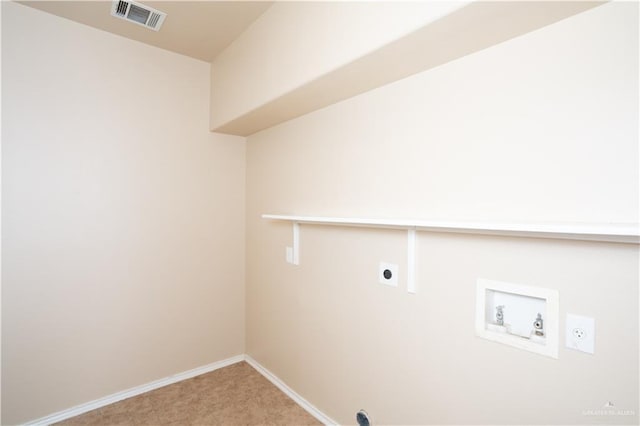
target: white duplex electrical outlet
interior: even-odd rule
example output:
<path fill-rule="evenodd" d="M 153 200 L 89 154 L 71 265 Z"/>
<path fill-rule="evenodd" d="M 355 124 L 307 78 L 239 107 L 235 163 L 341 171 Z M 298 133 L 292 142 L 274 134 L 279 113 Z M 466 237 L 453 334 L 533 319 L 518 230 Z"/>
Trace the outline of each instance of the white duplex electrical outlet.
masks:
<path fill-rule="evenodd" d="M 398 265 L 385 262 L 380 262 L 378 275 L 380 284 L 383 284 L 396 287 L 398 286 L 398 279 L 397 281 L 398 273 Z"/>
<path fill-rule="evenodd" d="M 570 314 L 567 314 L 565 331 L 566 345 L 568 348 L 587 353 L 593 354 L 595 347 L 595 321 L 593 318 Z"/>

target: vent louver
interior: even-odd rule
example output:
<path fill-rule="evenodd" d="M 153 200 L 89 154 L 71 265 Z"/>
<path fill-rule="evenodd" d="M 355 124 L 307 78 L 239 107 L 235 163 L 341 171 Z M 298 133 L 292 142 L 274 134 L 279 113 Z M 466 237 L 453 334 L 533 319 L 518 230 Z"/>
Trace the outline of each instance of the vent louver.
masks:
<path fill-rule="evenodd" d="M 129 5 L 129 3 L 125 1 L 118 1 L 116 7 L 116 14 L 121 17 L 124 17 L 126 14 L 127 9 Z"/>
<path fill-rule="evenodd" d="M 158 31 L 166 18 L 166 14 L 150 7 L 134 1 L 114 0 L 111 9 L 111 15 L 137 24 L 153 30 Z"/>

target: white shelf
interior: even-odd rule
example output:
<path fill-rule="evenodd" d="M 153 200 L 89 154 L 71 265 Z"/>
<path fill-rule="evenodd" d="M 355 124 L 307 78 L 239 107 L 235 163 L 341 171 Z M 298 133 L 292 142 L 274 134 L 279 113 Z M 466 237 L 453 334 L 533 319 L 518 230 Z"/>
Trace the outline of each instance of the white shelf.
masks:
<path fill-rule="evenodd" d="M 407 291 L 412 294 L 417 292 L 415 276 L 416 231 L 444 232 L 521 237 L 561 239 L 640 244 L 640 224 L 598 224 L 576 223 L 504 223 L 433 221 L 358 218 L 305 216 L 265 214 L 261 218 L 272 220 L 287 221 L 292 223 L 293 232 L 292 247 L 287 247 L 287 262 L 299 266 L 300 224 L 328 225 L 407 230 Z"/>
<path fill-rule="evenodd" d="M 464 233 L 488 235 L 579 240 L 640 244 L 640 224 L 624 223 L 551 223 L 547 222 L 533 223 L 466 222 L 434 221 L 382 219 L 306 216 L 263 214 L 262 218 L 266 219 L 288 221 L 301 224 L 310 224 L 394 229 L 440 232 Z"/>

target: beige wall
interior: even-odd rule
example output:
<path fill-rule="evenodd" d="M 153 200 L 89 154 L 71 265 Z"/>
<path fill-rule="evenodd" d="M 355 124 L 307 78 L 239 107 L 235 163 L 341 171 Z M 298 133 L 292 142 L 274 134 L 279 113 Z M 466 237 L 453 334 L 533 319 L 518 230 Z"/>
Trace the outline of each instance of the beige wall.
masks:
<path fill-rule="evenodd" d="M 262 212 L 433 219 L 632 222 L 638 218 L 638 5 L 608 4 L 542 30 L 357 97 L 250 137 L 247 147 L 247 295 L 244 290 L 244 139 L 208 133 L 209 65 L 143 45 L 3 1 L 3 154 L 2 385 L 3 425 L 24 421 L 243 352 L 246 308 L 247 352 L 324 412 L 342 423 L 353 423 L 355 410 L 366 408 L 377 424 L 460 423 L 630 423 L 638 423 L 638 247 L 634 245 L 419 233 L 418 295 L 405 293 L 405 236 L 402 232 L 302 226 L 301 266 L 284 263 L 284 247 L 291 242 L 290 225 L 260 220 Z M 561 348 L 558 361 L 476 338 L 473 333 L 475 280 L 480 277 L 559 289 L 562 319 L 567 312 L 596 317 L 596 355 L 590 356 Z M 375 281 L 380 260 L 400 263 L 400 288 L 382 287 Z M 584 410 L 599 410 L 607 400 L 637 416 L 585 417 Z"/>
<path fill-rule="evenodd" d="M 2 360 L 1 342 L 2 340 L 2 321 L 1 308 L 2 300 L 1 296 L 2 290 L 1 280 L 2 270 L 2 244 L 0 243 L 0 423 L 2 418 L 2 378 L 2 368 L 1 370 Z M 2 55 L 0 51 L 0 97 L 1 99 L 2 87 L 2 81 L 1 77 L 2 67 Z M 2 8 L 0 5 L 0 50 L 2 45 L 2 33 L 1 29 L 2 17 Z M 0 171 L 0 213 L 2 206 L 2 174 Z M 1 118 L 2 114 L 2 102 L 0 102 L 0 142 L 1 144 L 2 122 Z M 0 242 L 2 241 L 2 222 L 0 219 Z M 1 166 L 2 150 L 0 146 L 0 164 Z"/>
<path fill-rule="evenodd" d="M 404 36 L 453 10 L 463 6 L 466 2 L 393 2 L 387 1 L 365 2 L 333 2 L 319 1 L 299 2 L 277 2 L 272 6 L 215 59 L 212 66 L 211 105 L 211 128 L 214 129 L 237 118 L 365 55 Z"/>
<path fill-rule="evenodd" d="M 261 220 L 262 213 L 466 220 L 604 222 L 638 222 L 638 4 L 617 3 L 601 6 L 543 29 L 269 129 L 247 139 L 247 352 L 317 407 L 341 423 L 353 423 L 356 410 L 366 408 L 376 424 L 637 424 L 639 408 L 638 334 L 638 245 L 422 233 L 418 234 L 418 295 L 406 293 L 406 238 L 404 232 L 310 226 L 301 226 L 301 265 L 296 267 L 285 263 L 285 246 L 291 243 L 291 225 Z M 561 331 L 566 312 L 595 317 L 597 330 L 595 356 L 564 349 L 564 331 L 558 361 L 481 339 L 474 336 L 475 286 L 478 277 L 557 289 L 560 294 Z M 400 263 L 400 287 L 392 288 L 377 284 L 378 261 Z M 609 400 L 619 409 L 635 411 L 635 416 L 587 416 L 586 411 L 600 409 Z"/>
<path fill-rule="evenodd" d="M 243 138 L 212 134 L 208 130 L 209 64 L 138 43 L 12 3 L 2 2 L 3 169 L 2 372 L 2 425 L 30 420 L 88 401 L 244 352 L 244 198 L 245 148 Z"/>

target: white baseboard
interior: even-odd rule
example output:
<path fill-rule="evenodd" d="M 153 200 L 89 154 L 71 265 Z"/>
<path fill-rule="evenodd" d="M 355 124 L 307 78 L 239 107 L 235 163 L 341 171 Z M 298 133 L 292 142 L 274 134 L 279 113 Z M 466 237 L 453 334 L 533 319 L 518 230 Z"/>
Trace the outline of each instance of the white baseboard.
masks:
<path fill-rule="evenodd" d="M 337 425 L 339 424 L 327 416 L 294 391 L 276 376 L 260 364 L 249 355 L 245 355 L 245 361 L 260 373 L 289 397 L 314 417 L 325 425 Z"/>
<path fill-rule="evenodd" d="M 24 426 L 30 426 L 34 425 L 43 426 L 62 421 L 128 398 L 132 397 L 175 383 L 201 375 L 239 362 L 245 361 L 314 417 L 325 425 L 335 425 L 339 424 L 327 416 L 295 392 L 276 376 L 248 355 L 239 355 L 180 373 L 101 398 L 25 423 Z"/>
<path fill-rule="evenodd" d="M 233 357 L 190 370 L 180 373 L 120 392 L 79 405 L 26 423 L 24 425 L 48 425 L 65 420 L 98 408 L 147 392 L 181 381 L 219 369 L 245 360 L 245 355 L 238 355 Z"/>

